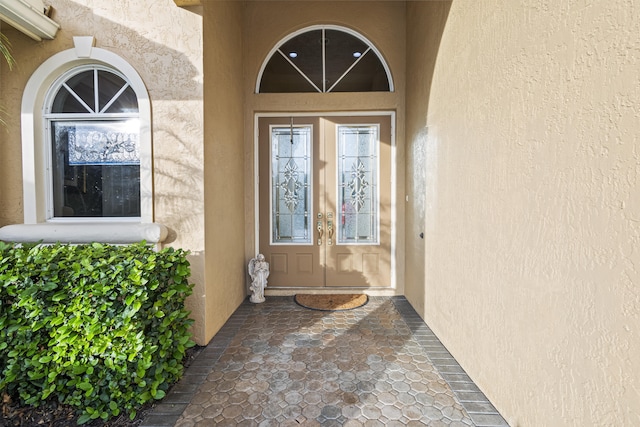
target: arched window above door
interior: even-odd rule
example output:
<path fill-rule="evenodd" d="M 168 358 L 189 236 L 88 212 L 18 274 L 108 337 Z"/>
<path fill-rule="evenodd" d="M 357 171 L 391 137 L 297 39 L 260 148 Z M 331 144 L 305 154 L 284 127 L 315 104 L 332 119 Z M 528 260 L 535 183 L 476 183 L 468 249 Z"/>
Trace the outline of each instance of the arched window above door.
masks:
<path fill-rule="evenodd" d="M 315 26 L 293 33 L 276 45 L 263 64 L 257 83 L 256 92 L 267 93 L 318 92 L 322 93 L 335 92 L 352 92 L 393 91 L 393 84 L 388 66 L 376 48 L 363 36 L 345 28 L 333 26 Z"/>

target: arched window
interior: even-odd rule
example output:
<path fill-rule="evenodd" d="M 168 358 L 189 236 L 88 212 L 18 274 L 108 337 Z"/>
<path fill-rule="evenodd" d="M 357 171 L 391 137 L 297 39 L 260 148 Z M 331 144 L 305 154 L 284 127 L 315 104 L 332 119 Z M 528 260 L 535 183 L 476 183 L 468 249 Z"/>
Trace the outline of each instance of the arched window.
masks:
<path fill-rule="evenodd" d="M 341 27 L 329 26 L 315 26 L 295 33 L 282 40 L 272 51 L 263 65 L 258 78 L 256 93 L 312 92 L 350 92 L 393 91 L 392 79 L 388 67 L 375 47 L 361 35 Z"/>
<path fill-rule="evenodd" d="M 166 227 L 153 221 L 152 129 L 150 100 L 144 82 L 136 71 L 126 60 L 110 51 L 94 47 L 95 39 L 90 37 L 74 37 L 74 48 L 57 53 L 38 67 L 27 82 L 23 95 L 21 113 L 24 224 L 14 224 L 0 228 L 0 240 L 24 242 L 69 242 L 74 243 L 99 242 L 122 244 L 144 240 L 151 244 L 164 241 L 168 232 Z"/>
<path fill-rule="evenodd" d="M 101 65 L 83 65 L 64 73 L 52 86 L 47 97 L 44 116 L 46 132 L 49 138 L 51 183 L 48 218 L 72 217 L 140 217 L 140 123 L 137 97 L 126 77 L 114 69 Z"/>

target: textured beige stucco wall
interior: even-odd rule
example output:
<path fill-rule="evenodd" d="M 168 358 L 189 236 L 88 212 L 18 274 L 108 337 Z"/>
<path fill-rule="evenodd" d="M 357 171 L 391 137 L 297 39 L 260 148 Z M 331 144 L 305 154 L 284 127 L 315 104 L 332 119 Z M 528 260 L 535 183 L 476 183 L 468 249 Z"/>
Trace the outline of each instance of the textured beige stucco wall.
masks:
<path fill-rule="evenodd" d="M 428 211 L 429 201 L 426 197 L 425 189 L 431 177 L 431 169 L 427 167 L 433 153 L 428 153 L 427 134 L 427 120 L 428 102 L 433 72 L 442 35 L 451 3 L 450 1 L 413 1 L 407 3 L 407 80 L 406 111 L 406 170 L 405 174 L 406 190 L 406 205 L 405 296 L 418 312 L 424 312 L 425 280 L 425 239 L 419 236 L 425 232 L 425 216 Z"/>
<path fill-rule="evenodd" d="M 10 71 L 4 59 L 0 60 L 0 115 L 5 123 L 5 126 L 0 125 L 0 227 L 11 224 L 22 223 L 23 219 L 22 173 L 21 160 L 22 147 L 20 137 L 20 108 L 23 89 L 30 75 L 37 67 L 39 57 L 44 61 L 48 56 L 44 44 L 35 42 L 5 23 L 0 22 L 0 29 L 8 38 L 11 44 L 12 54 L 18 62 Z M 27 51 L 30 55 L 24 55 Z"/>
<path fill-rule="evenodd" d="M 206 336 L 209 340 L 219 329 L 246 297 L 245 280 L 246 264 L 244 254 L 244 166 L 243 94 L 242 25 L 242 2 L 205 2 L 204 7 L 205 33 L 204 58 L 206 78 L 205 85 L 205 136 L 204 159 L 207 166 L 205 172 L 206 223 L 205 227 L 207 250 L 205 271 L 207 280 Z"/>
<path fill-rule="evenodd" d="M 168 245 L 191 250 L 192 281 L 195 285 L 194 295 L 189 299 L 189 307 L 197 321 L 194 332 L 199 343 L 204 340 L 204 267 L 203 138 L 202 17 L 196 13 L 179 8 L 170 0 L 48 0 L 53 9 L 52 18 L 62 26 L 54 40 L 37 42 L 13 30 L 7 31 L 18 65 L 13 71 L 7 72 L 3 64 L 1 88 L 2 103 L 8 112 L 8 130 L 2 136 L 0 147 L 0 225 L 22 222 L 22 189 L 20 125 L 20 107 L 23 91 L 27 81 L 36 68 L 52 55 L 73 47 L 72 36 L 96 36 L 96 47 L 109 50 L 121 56 L 135 68 L 145 82 L 152 105 L 154 171 L 154 199 L 155 221 L 165 224 L 170 230 Z"/>
<path fill-rule="evenodd" d="M 397 177 L 396 181 L 397 201 L 397 293 L 402 294 L 404 290 L 404 137 L 405 91 L 405 31 L 406 11 L 404 2 L 390 1 L 295 1 L 247 1 L 244 22 L 244 46 L 245 68 L 244 95 L 246 100 L 245 121 L 245 176 L 254 177 L 254 113 L 300 112 L 334 112 L 383 110 L 396 112 Z M 261 65 L 273 47 L 292 32 L 314 25 L 328 24 L 342 26 L 355 30 L 370 40 L 378 49 L 390 67 L 395 87 L 395 92 L 283 94 L 255 94 L 255 87 Z M 255 202 L 254 181 L 247 179 L 245 186 L 245 222 L 248 233 L 246 237 L 247 259 L 255 255 Z"/>
<path fill-rule="evenodd" d="M 640 426 L 640 47 L 640 8 L 635 0 L 571 1 L 454 0 L 440 47 L 430 96 L 428 120 L 431 176 L 425 195 L 431 206 L 426 215 L 426 275 L 425 318 L 453 354 L 513 426 Z"/>

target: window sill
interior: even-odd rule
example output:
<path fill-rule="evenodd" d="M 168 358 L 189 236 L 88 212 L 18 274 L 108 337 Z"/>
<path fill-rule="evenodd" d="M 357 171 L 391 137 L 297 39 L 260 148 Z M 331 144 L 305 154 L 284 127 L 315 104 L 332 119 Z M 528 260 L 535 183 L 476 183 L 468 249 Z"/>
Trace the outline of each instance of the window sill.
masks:
<path fill-rule="evenodd" d="M 168 230 L 164 225 L 157 223 L 139 223 L 95 222 L 91 223 L 85 222 L 79 223 L 53 223 L 31 224 L 20 224 L 10 225 L 0 228 L 0 241 L 24 243 L 35 243 L 39 242 L 46 243 L 88 243 L 95 242 L 117 244 L 129 244 L 144 241 L 153 244 L 161 243 L 167 238 Z"/>

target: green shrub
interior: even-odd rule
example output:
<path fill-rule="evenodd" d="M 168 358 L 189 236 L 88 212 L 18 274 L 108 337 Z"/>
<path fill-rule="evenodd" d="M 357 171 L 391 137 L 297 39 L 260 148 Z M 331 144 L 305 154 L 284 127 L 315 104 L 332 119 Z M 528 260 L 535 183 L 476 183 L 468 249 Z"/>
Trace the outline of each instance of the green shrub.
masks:
<path fill-rule="evenodd" d="M 124 412 L 134 418 L 138 407 L 153 399 L 161 399 L 170 385 L 182 375 L 182 363 L 186 349 L 193 345 L 188 329 L 192 323 L 184 306 L 185 298 L 193 292 L 188 280 L 190 270 L 185 251 L 168 248 L 158 252 L 143 243 L 127 246 L 114 246 L 95 243 L 90 245 L 11 245 L 0 243 L 0 389 L 27 405 L 37 405 L 51 398 L 80 409 L 79 424 L 98 418 L 106 419 Z"/>

